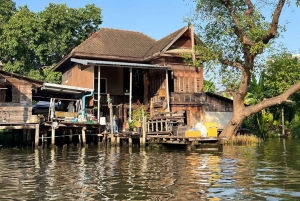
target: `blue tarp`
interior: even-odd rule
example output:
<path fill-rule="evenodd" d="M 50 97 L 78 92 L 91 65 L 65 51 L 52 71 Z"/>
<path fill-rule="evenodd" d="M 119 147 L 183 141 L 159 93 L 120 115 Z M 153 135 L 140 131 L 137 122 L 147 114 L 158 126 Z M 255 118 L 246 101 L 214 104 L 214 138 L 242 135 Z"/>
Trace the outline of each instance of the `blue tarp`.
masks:
<path fill-rule="evenodd" d="M 34 106 L 33 104 L 33 108 L 49 108 L 50 104 L 50 102 L 48 101 L 41 101 L 37 102 Z M 55 103 L 55 107 L 59 106 L 58 105 L 58 103 Z"/>

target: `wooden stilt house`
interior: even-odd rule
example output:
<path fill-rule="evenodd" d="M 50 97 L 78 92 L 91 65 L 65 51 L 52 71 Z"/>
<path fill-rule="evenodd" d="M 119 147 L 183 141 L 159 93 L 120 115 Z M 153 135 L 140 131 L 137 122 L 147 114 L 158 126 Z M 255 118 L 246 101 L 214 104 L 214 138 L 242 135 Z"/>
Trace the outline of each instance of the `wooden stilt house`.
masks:
<path fill-rule="evenodd" d="M 157 112 L 167 112 L 172 113 L 181 112 L 184 116 L 185 124 L 192 126 L 197 122 L 205 120 L 205 111 L 209 101 L 213 99 L 210 95 L 203 92 L 203 71 L 202 66 L 196 67 L 187 65 L 184 61 L 182 54 L 191 54 L 193 58 L 195 57 L 193 49 L 197 42 L 192 27 L 184 27 L 157 41 L 141 33 L 131 31 L 103 28 L 91 35 L 88 39 L 78 46 L 73 49 L 69 54 L 54 67 L 54 70 L 62 72 L 62 84 L 73 86 L 90 88 L 94 88 L 94 96 L 87 101 L 87 107 L 91 107 L 95 109 L 96 116 L 99 118 L 108 114 L 108 101 L 112 103 L 114 108 L 114 113 L 118 118 L 119 126 L 126 122 L 133 109 L 139 105 L 143 104 L 150 110 Z M 215 101 L 216 104 L 224 105 L 223 98 L 219 102 Z M 110 94 L 110 100 L 107 100 L 107 94 Z"/>

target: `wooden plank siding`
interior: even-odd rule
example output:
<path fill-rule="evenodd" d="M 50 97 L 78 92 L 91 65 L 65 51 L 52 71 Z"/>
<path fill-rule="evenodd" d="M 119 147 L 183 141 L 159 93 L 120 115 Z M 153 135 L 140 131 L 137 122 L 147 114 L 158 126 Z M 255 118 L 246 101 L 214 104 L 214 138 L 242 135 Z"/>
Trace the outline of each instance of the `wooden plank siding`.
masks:
<path fill-rule="evenodd" d="M 62 74 L 62 85 L 66 85 L 71 86 L 89 88 L 93 88 L 94 76 L 94 66 L 84 66 L 79 64 Z"/>
<path fill-rule="evenodd" d="M 79 87 L 89 88 L 93 89 L 94 87 L 94 66 L 86 66 L 79 64 L 78 64 L 74 66 L 74 67 L 67 71 L 63 73 L 62 78 L 62 85 L 65 85 Z M 91 106 L 93 105 L 93 101 L 92 97 L 88 97 L 86 103 L 89 105 L 87 106 Z"/>

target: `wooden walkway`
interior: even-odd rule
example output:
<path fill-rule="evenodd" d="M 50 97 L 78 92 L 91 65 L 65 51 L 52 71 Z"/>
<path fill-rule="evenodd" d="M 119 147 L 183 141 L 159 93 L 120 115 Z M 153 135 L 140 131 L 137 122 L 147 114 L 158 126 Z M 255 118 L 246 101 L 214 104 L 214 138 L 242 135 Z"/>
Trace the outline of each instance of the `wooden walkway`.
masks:
<path fill-rule="evenodd" d="M 51 145 L 57 145 L 62 138 L 67 140 L 67 142 L 71 143 L 76 135 L 76 142 L 85 145 L 87 142 L 87 138 L 98 139 L 98 143 L 110 143 L 116 146 L 120 146 L 125 143 L 132 147 L 133 141 L 141 146 L 145 146 L 151 143 L 163 144 L 182 145 L 194 145 L 196 146 L 205 143 L 218 144 L 220 139 L 211 137 L 200 138 L 190 137 L 186 137 L 183 135 L 175 135 L 169 131 L 153 131 L 143 132 L 139 133 L 130 131 L 115 133 L 112 135 L 111 133 L 107 133 L 105 125 L 101 131 L 101 124 L 92 124 L 73 122 L 60 122 L 58 126 L 55 128 L 51 122 L 45 122 L 41 123 L 0 123 L 0 129 L 3 130 L 7 129 L 16 130 L 23 130 L 23 132 L 19 132 L 21 138 L 29 140 L 33 143 L 36 149 L 38 146 L 47 144 L 47 139 L 51 137 Z M 35 131 L 32 137 L 35 139 L 30 138 L 30 134 L 32 130 L 36 130 Z"/>

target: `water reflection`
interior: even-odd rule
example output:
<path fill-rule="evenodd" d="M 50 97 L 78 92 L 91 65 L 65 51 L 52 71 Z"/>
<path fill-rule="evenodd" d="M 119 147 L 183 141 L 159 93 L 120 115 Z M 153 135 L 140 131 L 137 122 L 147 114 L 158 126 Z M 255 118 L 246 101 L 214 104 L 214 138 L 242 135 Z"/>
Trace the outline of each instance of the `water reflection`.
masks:
<path fill-rule="evenodd" d="M 262 146 L 246 147 L 224 147 L 223 151 L 197 152 L 188 152 L 184 150 L 148 150 L 137 148 L 126 148 L 114 147 L 106 149 L 100 148 L 85 148 L 69 147 L 65 149 L 58 148 L 35 150 L 20 150 L 4 149 L 0 151 L 0 201 L 5 199 L 12 200 L 228 200 L 281 200 L 300 199 L 300 178 L 299 174 L 300 156 L 300 143 L 290 140 L 275 140 L 266 141 Z"/>

